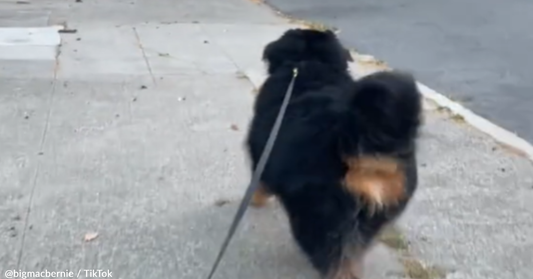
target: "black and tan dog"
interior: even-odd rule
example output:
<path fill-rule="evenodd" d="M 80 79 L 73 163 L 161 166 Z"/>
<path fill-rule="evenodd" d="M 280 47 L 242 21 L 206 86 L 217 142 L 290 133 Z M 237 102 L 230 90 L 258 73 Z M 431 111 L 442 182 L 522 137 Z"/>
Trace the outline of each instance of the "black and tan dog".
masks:
<path fill-rule="evenodd" d="M 271 195 L 278 198 L 288 215 L 293 235 L 296 241 L 322 276 L 329 279 L 357 279 L 362 271 L 361 262 L 365 253 L 380 230 L 400 215 L 415 191 L 417 184 L 417 173 L 415 157 L 417 132 L 420 125 L 421 97 L 413 78 L 409 74 L 394 72 L 379 72 L 354 81 L 349 74 L 348 65 L 351 56 L 331 31 L 320 31 L 295 29 L 288 31 L 265 47 L 263 57 L 268 66 L 269 77 L 262 86 L 254 106 L 254 114 L 247 140 L 247 147 L 255 169 L 279 110 L 295 67 L 299 70 L 291 99 L 276 142 L 262 177 L 263 186 L 254 194 L 253 205 L 262 207 Z"/>

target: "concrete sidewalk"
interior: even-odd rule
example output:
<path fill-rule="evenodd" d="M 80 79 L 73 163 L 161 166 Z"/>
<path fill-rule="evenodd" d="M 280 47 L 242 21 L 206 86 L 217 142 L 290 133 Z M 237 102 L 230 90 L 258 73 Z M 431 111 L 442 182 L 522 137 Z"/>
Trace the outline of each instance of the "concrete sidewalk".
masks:
<path fill-rule="evenodd" d="M 0 278 L 4 278 L 4 271 L 14 269 L 22 271 L 100 269 L 112 271 L 114 279 L 203 278 L 214 259 L 249 178 L 243 144 L 255 90 L 264 76 L 260 59 L 263 46 L 293 26 L 262 5 L 242 0 L 189 0 L 69 1 L 35 0 L 26 5 L 0 0 L 0 33 L 2 27 L 42 27 L 67 23 L 67 29 L 76 29 L 77 33 L 63 33 L 57 58 L 33 60 L 0 60 L 0 229 Z M 459 279 L 493 279 L 529 278 L 532 273 L 533 241 L 533 195 L 533 168 L 529 162 L 462 123 L 459 119 L 428 103 L 427 117 L 420 144 L 420 189 L 411 207 L 399 225 L 401 232 L 393 232 L 369 255 L 366 278 Z M 249 211 L 216 277 L 229 279 L 316 278 L 315 274 L 292 242 L 285 217 L 277 204 L 264 209 Z M 369 65 L 360 61 L 353 66 L 355 73 L 364 72 Z"/>

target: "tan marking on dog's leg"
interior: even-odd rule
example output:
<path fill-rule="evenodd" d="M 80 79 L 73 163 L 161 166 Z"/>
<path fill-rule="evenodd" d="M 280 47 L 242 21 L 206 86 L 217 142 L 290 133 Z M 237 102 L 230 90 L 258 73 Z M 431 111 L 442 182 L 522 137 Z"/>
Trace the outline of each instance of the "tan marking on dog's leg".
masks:
<path fill-rule="evenodd" d="M 363 275 L 364 271 L 363 260 L 363 254 L 357 256 L 343 259 L 338 268 L 330 273 L 325 279 L 361 279 Z"/>
<path fill-rule="evenodd" d="M 353 272 L 357 279 L 358 278 L 362 278 L 364 274 L 364 268 L 363 259 L 361 256 L 361 258 L 354 260 L 352 264 Z"/>
<path fill-rule="evenodd" d="M 347 265 L 349 264 L 345 264 L 342 266 L 337 270 L 333 273 L 327 276 L 325 279 L 361 279 L 360 275 L 359 274 L 361 271 L 361 269 L 356 269 L 360 267 L 353 266 Z"/>
<path fill-rule="evenodd" d="M 272 196 L 272 195 L 266 188 L 262 182 L 254 193 L 252 198 L 251 205 L 255 207 L 264 207 L 268 202 L 268 201 Z"/>

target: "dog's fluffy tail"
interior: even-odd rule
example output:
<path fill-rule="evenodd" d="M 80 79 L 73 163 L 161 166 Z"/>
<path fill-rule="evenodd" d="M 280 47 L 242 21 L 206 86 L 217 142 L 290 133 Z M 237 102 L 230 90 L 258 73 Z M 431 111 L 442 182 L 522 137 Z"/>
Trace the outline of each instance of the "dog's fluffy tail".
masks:
<path fill-rule="evenodd" d="M 413 76 L 407 73 L 395 71 L 382 71 L 363 77 L 357 81 L 350 103 L 350 110 L 354 113 L 358 136 L 359 153 L 379 153 L 388 154 L 410 149 L 417 135 L 421 120 L 421 96 Z"/>
<path fill-rule="evenodd" d="M 406 195 L 404 171 L 404 166 L 397 156 L 414 152 L 416 139 L 421 121 L 421 95 L 412 76 L 406 73 L 393 71 L 389 72 L 383 71 L 369 75 L 356 81 L 355 88 L 349 102 L 349 117 L 348 124 L 354 132 L 348 136 L 342 147 L 348 169 L 345 179 L 345 187 L 356 196 L 364 198 L 372 208 L 377 209 L 395 204 Z"/>

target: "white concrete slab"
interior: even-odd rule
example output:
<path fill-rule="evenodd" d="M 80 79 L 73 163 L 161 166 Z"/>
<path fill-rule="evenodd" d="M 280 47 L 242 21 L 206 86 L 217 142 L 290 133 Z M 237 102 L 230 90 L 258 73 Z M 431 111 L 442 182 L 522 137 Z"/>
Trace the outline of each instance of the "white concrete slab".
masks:
<path fill-rule="evenodd" d="M 61 38 L 58 32 L 58 27 L 54 26 L 49 27 L 33 27 L 29 28 L 25 27 L 14 27 L 0 28 L 0 60 L 54 60 L 56 56 L 58 48 L 61 42 Z"/>

